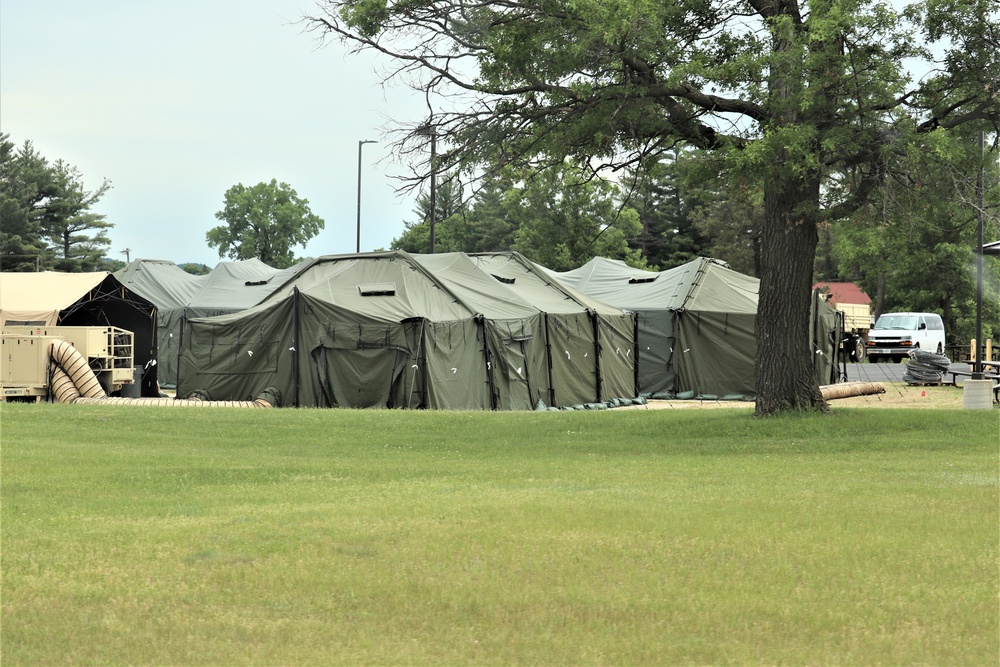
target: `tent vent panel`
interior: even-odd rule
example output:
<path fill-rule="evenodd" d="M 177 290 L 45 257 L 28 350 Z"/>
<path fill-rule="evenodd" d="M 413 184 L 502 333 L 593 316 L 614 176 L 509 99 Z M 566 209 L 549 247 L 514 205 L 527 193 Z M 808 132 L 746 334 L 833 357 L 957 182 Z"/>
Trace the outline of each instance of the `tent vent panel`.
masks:
<path fill-rule="evenodd" d="M 496 280 L 502 283 L 507 284 L 515 284 L 516 278 L 510 278 L 499 276 L 495 274 L 491 274 Z"/>
<path fill-rule="evenodd" d="M 629 284 L 636 284 L 651 283 L 656 280 L 657 276 L 650 277 L 634 277 L 629 279 Z"/>
<path fill-rule="evenodd" d="M 244 283 L 244 285 L 249 287 L 252 286 L 259 286 L 268 284 L 269 280 L 259 280 L 255 281 L 249 280 Z"/>
<path fill-rule="evenodd" d="M 366 297 L 379 296 L 396 296 L 396 283 L 377 283 L 374 284 L 357 285 L 360 296 Z"/>

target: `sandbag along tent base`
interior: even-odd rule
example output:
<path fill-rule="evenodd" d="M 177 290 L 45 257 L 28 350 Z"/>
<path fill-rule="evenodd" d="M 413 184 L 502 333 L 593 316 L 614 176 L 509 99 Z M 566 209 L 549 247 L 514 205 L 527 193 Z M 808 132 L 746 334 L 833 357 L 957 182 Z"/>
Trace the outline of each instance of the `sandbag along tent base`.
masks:
<path fill-rule="evenodd" d="M 612 362 L 611 351 L 602 351 L 607 367 L 616 369 L 604 375 L 600 347 L 577 359 L 576 373 L 594 378 L 582 391 L 562 386 L 562 377 L 552 375 L 551 350 L 546 333 L 546 313 L 460 253 L 430 256 L 392 252 L 320 257 L 310 261 L 258 306 L 232 315 L 188 320 L 184 325 L 179 366 L 178 396 L 197 393 L 215 400 L 242 400 L 270 386 L 279 388 L 284 406 L 527 410 L 551 403 L 553 395 L 572 402 L 636 396 L 633 369 L 620 369 L 634 358 L 634 336 L 621 342 L 618 361 Z"/>

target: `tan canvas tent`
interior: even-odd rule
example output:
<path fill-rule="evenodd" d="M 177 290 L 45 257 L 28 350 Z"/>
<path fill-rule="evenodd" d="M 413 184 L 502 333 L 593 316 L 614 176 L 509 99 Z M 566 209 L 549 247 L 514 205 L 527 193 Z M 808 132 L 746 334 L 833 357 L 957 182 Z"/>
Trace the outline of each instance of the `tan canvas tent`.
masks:
<path fill-rule="evenodd" d="M 107 272 L 79 273 L 41 272 L 35 273 L 0 272 L 0 326 L 114 326 L 132 332 L 134 336 L 134 362 L 141 370 L 141 391 L 143 396 L 159 396 L 155 363 L 156 347 L 156 308 L 152 303 L 132 291 Z"/>
<path fill-rule="evenodd" d="M 107 276 L 107 272 L 85 273 L 66 273 L 43 272 L 39 273 L 0 273 L 0 326 L 53 326 L 59 323 L 60 313 L 78 301 L 81 297 L 99 286 Z"/>

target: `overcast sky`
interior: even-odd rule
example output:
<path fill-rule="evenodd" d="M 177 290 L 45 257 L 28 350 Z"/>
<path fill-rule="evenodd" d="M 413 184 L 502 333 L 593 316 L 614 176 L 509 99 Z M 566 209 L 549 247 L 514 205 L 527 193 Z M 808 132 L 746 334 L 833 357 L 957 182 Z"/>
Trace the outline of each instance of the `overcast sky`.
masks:
<path fill-rule="evenodd" d="M 295 248 L 299 257 L 354 252 L 356 241 L 358 140 L 381 140 L 363 147 L 361 251 L 385 247 L 402 232 L 404 221 L 415 221 L 413 198 L 397 196 L 394 177 L 407 169 L 391 162 L 383 130 L 389 118 L 413 122 L 427 114 L 420 97 L 404 87 L 382 88 L 372 56 L 348 56 L 344 47 L 333 40 L 320 49 L 315 33 L 305 33 L 298 19 L 316 11 L 312 0 L 1 0 L 0 5 L 0 129 L 19 145 L 29 139 L 50 162 L 61 158 L 81 171 L 86 189 L 93 190 L 107 177 L 114 186 L 94 208 L 112 223 L 110 257 L 124 260 L 123 249 L 130 248 L 132 257 L 215 264 L 221 259 L 205 242 L 205 233 L 219 223 L 213 213 L 222 209 L 225 190 L 238 183 L 249 186 L 274 179 L 290 184 L 327 226 L 305 249 Z"/>

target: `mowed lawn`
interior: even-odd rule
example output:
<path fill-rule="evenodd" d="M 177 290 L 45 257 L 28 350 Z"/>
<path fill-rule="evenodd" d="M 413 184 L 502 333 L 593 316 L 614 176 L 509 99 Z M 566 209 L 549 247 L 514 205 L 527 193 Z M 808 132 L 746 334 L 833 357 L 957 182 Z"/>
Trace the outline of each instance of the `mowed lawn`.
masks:
<path fill-rule="evenodd" d="M 996 411 L 855 409 L 758 421 L 747 410 L 648 410 L 542 413 L 438 413 L 410 411 L 167 409 L 42 404 L 0 407 L 0 518 L 2 522 L 2 664 L 6 665 L 296 665 L 478 665 L 879 664 L 996 665 L 999 659 L 1000 421 Z"/>

